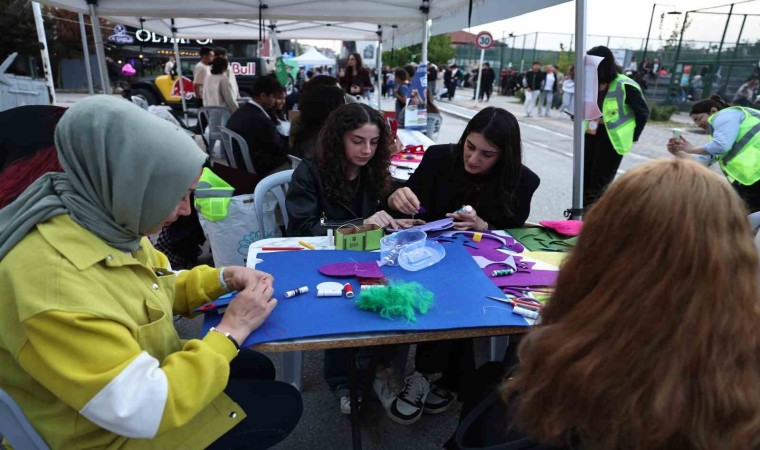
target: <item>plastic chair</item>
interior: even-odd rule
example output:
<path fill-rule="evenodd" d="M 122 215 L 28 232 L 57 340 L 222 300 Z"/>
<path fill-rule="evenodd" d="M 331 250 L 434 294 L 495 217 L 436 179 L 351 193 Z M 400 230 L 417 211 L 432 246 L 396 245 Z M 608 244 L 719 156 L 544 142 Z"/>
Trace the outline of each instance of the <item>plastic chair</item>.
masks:
<path fill-rule="evenodd" d="M 748 217 L 752 231 L 757 230 L 760 226 L 760 212 L 751 213 Z"/>
<path fill-rule="evenodd" d="M 232 112 L 226 108 L 217 106 L 210 107 L 202 107 L 198 109 L 198 123 L 201 135 L 206 145 L 207 154 L 212 155 L 217 141 L 221 141 L 223 137 L 219 129 L 227 124 Z"/>
<path fill-rule="evenodd" d="M 254 174 L 256 174 L 250 155 L 249 149 L 247 143 L 243 137 L 223 126 L 219 126 L 219 130 L 223 137 L 223 147 L 225 152 L 225 156 L 229 166 L 233 168 L 237 169 L 236 151 L 240 153 L 245 164 L 247 172 Z"/>
<path fill-rule="evenodd" d="M 0 434 L 15 448 L 19 449 L 48 450 L 49 448 L 37 432 L 29 422 L 20 408 L 13 398 L 5 391 L 0 388 Z"/>
<path fill-rule="evenodd" d="M 270 191 L 276 198 L 283 217 L 283 223 L 287 229 L 288 222 L 288 218 L 285 201 L 285 194 L 287 190 L 287 185 L 291 180 L 294 170 L 286 170 L 269 175 L 257 183 L 254 193 L 254 206 L 259 227 L 259 230 L 264 230 L 264 198 Z M 303 368 L 303 351 L 294 351 L 292 352 L 282 352 L 283 381 L 287 382 L 295 387 L 300 391 Z M 299 161 L 299 158 L 292 157 Z"/>
<path fill-rule="evenodd" d="M 289 160 L 290 158 L 292 169 L 296 169 L 300 164 L 302 160 L 302 159 L 292 155 L 288 155 Z"/>
<path fill-rule="evenodd" d="M 131 96 L 130 98 L 132 102 L 143 109 L 147 111 L 149 106 L 149 104 L 143 97 L 139 96 Z"/>
<path fill-rule="evenodd" d="M 436 142 L 441 128 L 442 120 L 442 115 L 433 113 L 428 113 L 427 118 L 427 126 L 426 133 L 427 137 Z"/>
<path fill-rule="evenodd" d="M 264 199 L 267 193 L 271 191 L 276 198 L 279 205 L 280 211 L 283 217 L 283 223 L 286 229 L 288 225 L 288 218 L 285 201 L 285 195 L 287 191 L 287 185 L 291 180 L 294 169 L 274 173 L 260 180 L 256 186 L 254 192 L 254 206 L 256 213 L 259 228 L 263 233 L 264 227 Z"/>

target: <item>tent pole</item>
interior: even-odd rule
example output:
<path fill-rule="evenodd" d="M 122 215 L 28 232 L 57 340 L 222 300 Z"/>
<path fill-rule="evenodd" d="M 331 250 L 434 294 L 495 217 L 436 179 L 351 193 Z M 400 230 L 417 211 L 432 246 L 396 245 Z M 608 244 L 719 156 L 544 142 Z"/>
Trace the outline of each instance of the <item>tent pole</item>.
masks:
<path fill-rule="evenodd" d="M 108 74 L 104 49 L 103 39 L 96 7 L 97 7 L 97 0 L 87 0 L 89 8 L 95 47 L 99 67 L 100 77 L 103 93 L 107 95 L 113 94 L 112 93 L 110 82 Z"/>
<path fill-rule="evenodd" d="M 46 84 L 48 92 L 49 101 L 54 105 L 56 104 L 56 99 L 55 88 L 53 83 L 52 72 L 48 50 L 48 48 L 40 4 L 36 2 L 32 2 L 33 11 L 39 43 L 42 44 L 41 53 L 41 57 L 46 80 Z"/>
<path fill-rule="evenodd" d="M 585 138 L 583 125 L 585 93 L 586 87 L 584 61 L 587 38 L 587 29 L 586 25 L 587 13 L 587 0 L 576 0 L 575 25 L 575 96 L 573 129 L 574 133 L 573 146 L 573 175 L 572 208 L 569 215 L 571 219 L 578 220 L 582 219 L 583 197 L 584 161 L 584 142 Z"/>
<path fill-rule="evenodd" d="M 378 29 L 376 33 L 378 37 L 377 53 L 376 64 L 376 89 L 375 87 L 377 98 L 377 109 L 382 113 L 382 108 L 381 104 L 382 96 L 382 88 L 384 80 L 382 78 L 382 25 L 378 25 Z"/>
<path fill-rule="evenodd" d="M 82 13 L 78 14 L 80 28 L 80 32 L 82 37 L 82 42 L 84 58 L 85 67 L 86 71 L 88 88 L 88 93 L 93 96 L 94 92 L 92 78 L 92 72 L 89 55 L 89 50 L 87 41 L 86 30 L 84 22 L 84 17 Z"/>
<path fill-rule="evenodd" d="M 188 117 L 185 93 L 183 79 L 181 62 L 179 49 L 178 45 L 179 41 L 177 38 L 177 29 L 174 25 L 174 20 L 172 17 L 171 22 L 172 40 L 173 42 L 178 76 L 178 81 L 180 89 L 181 100 L 184 119 L 186 126 L 188 123 Z"/>

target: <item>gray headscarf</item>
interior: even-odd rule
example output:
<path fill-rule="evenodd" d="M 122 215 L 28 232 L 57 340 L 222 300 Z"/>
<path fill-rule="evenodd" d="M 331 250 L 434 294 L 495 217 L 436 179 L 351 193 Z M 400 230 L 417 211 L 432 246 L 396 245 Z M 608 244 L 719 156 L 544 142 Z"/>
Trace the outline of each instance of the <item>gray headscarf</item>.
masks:
<path fill-rule="evenodd" d="M 73 220 L 113 247 L 125 251 L 133 251 L 138 248 L 141 237 L 157 226 L 172 212 L 200 172 L 206 156 L 192 139 L 178 127 L 147 112 L 128 101 L 107 96 L 93 96 L 76 103 L 64 114 L 56 129 L 55 142 L 64 173 L 47 173 L 37 180 L 13 202 L 0 210 L 0 260 L 37 224 L 57 215 L 69 214 Z"/>

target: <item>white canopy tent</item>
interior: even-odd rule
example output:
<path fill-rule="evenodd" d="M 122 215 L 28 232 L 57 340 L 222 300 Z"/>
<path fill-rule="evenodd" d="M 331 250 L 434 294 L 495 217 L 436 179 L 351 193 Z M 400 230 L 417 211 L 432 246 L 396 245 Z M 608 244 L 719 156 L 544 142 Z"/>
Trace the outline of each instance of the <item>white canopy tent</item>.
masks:
<path fill-rule="evenodd" d="M 311 48 L 303 54 L 299 56 L 292 58 L 291 61 L 297 61 L 301 65 L 314 65 L 318 66 L 327 65 L 333 65 L 335 61 L 323 55 L 318 51 L 314 48 Z"/>
<path fill-rule="evenodd" d="M 382 53 L 382 43 L 389 44 L 392 39 L 398 47 L 422 42 L 422 60 L 427 60 L 427 41 L 431 33 L 441 34 L 509 18 L 563 3 L 570 0 L 281 0 L 184 0 L 180 2 L 173 0 L 40 0 L 44 4 L 90 15 L 95 24 L 98 16 L 179 38 L 213 37 L 219 39 L 249 39 L 258 37 L 264 28 L 265 21 L 275 21 L 279 39 L 300 38 L 362 40 L 372 36 L 380 41 L 378 53 Z M 582 206 L 583 131 L 581 120 L 575 122 L 573 207 L 575 217 Z M 576 0 L 576 67 L 583 67 L 586 41 L 586 0 Z M 101 74 L 106 72 L 101 38 L 95 40 Z M 577 101 L 575 107 L 575 117 L 583 117 L 583 102 Z M 580 95 L 583 91 L 583 77 L 578 77 L 576 88 Z"/>

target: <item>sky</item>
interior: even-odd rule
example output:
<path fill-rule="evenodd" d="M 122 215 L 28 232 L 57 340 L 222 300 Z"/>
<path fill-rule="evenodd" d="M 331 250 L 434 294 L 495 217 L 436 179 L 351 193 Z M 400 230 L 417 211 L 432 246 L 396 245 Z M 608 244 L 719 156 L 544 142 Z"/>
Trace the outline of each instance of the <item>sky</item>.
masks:
<path fill-rule="evenodd" d="M 629 48 L 640 48 L 642 39 L 646 37 L 653 5 L 657 4 L 651 28 L 650 46 L 655 46 L 660 36 L 665 40 L 675 28 L 679 30 L 684 15 L 665 15 L 661 22 L 661 13 L 677 11 L 683 12 L 729 4 L 732 0 L 666 0 L 662 2 L 647 0 L 587 0 L 587 33 L 604 37 L 590 37 L 589 46 L 606 44 L 606 36 L 618 36 L 638 39 L 610 39 L 610 47 Z M 522 46 L 522 34 L 530 34 L 525 37 L 526 47 L 532 47 L 536 38 L 534 32 L 540 32 L 536 47 L 547 49 L 559 49 L 559 43 L 570 44 L 570 35 L 574 32 L 575 1 L 571 1 L 560 5 L 471 29 L 474 34 L 484 30 L 491 32 L 496 40 L 514 33 L 515 44 L 518 48 Z M 703 14 L 690 14 L 691 24 L 684 35 L 686 39 L 716 43 L 720 41 L 726 21 L 726 16 Z M 760 39 L 760 0 L 738 4 L 743 0 L 735 0 L 734 14 L 755 14 L 759 16 L 748 18 L 742 34 L 742 40 L 749 38 L 753 41 Z M 731 20 L 725 41 L 735 43 L 743 17 L 737 16 Z M 340 50 L 340 41 L 300 41 L 314 45 Z M 728 13 L 728 6 L 709 11 Z M 566 35 L 552 35 L 548 33 L 565 33 Z M 501 0 L 507 4 L 509 0 Z"/>

